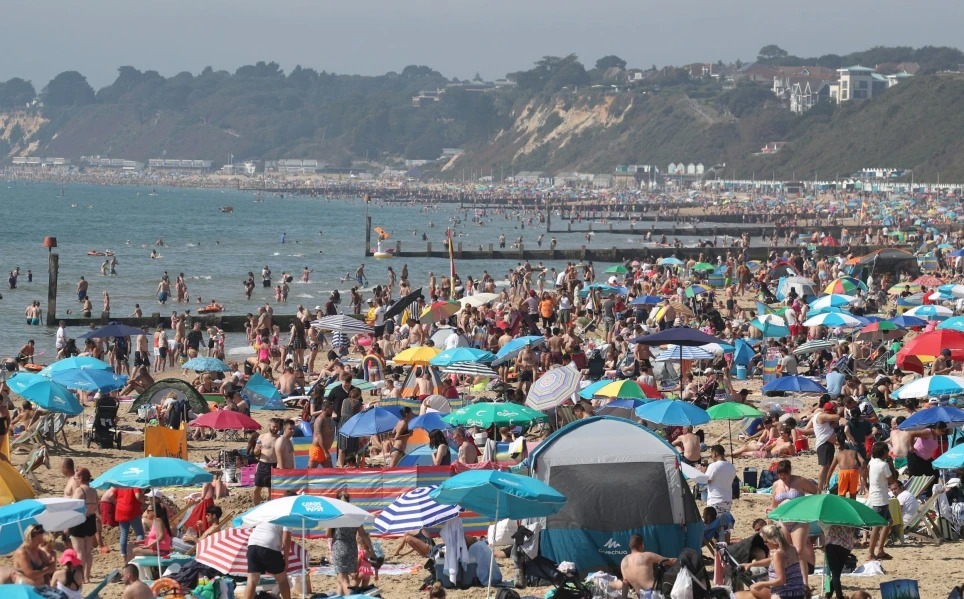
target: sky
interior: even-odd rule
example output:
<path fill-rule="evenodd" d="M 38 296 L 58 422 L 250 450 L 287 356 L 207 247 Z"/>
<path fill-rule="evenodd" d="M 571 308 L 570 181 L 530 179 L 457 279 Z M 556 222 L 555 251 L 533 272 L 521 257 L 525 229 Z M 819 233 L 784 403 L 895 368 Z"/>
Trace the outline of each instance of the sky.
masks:
<path fill-rule="evenodd" d="M 590 68 L 599 57 L 615 53 L 633 67 L 737 60 L 752 61 L 761 47 L 775 43 L 795 55 L 845 54 L 879 45 L 958 45 L 964 14 L 964 3 L 957 0 L 816 0 L 793 2 L 786 0 L 344 0 L 168 0 L 149 2 L 138 0 L 45 0 L 40 4 L 26 0 L 5 2 L 0 47 L 0 81 L 16 76 L 31 80 L 38 90 L 60 71 L 78 70 L 98 89 L 113 82 L 118 66 L 128 65 L 170 76 L 182 71 L 197 73 L 207 66 L 231 71 L 260 60 L 278 62 L 287 72 L 296 65 L 345 74 L 377 75 L 413 64 L 430 66 L 449 77 L 471 78 L 477 73 L 489 81 L 529 67 L 542 56 L 576 54 Z"/>

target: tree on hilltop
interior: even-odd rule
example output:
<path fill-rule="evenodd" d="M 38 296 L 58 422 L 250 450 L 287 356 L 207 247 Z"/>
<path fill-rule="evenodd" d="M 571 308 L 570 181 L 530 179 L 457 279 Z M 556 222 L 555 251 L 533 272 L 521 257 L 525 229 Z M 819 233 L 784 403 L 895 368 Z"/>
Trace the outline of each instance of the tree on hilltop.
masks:
<path fill-rule="evenodd" d="M 36 93 L 33 86 L 30 82 L 20 78 L 13 78 L 3 83 L 0 83 L 0 107 L 7 108 L 13 108 L 17 107 L 22 108 L 36 97 Z"/>
<path fill-rule="evenodd" d="M 769 62 L 787 57 L 788 53 L 787 51 L 774 44 L 770 44 L 763 47 L 759 50 L 757 60 L 760 62 Z"/>
<path fill-rule="evenodd" d="M 94 103 L 96 100 L 94 91 L 83 75 L 76 71 L 66 71 L 55 76 L 43 90 L 41 96 L 46 106 L 79 106 Z"/>
<path fill-rule="evenodd" d="M 607 55 L 597 60 L 595 64 L 595 68 L 601 71 L 609 70 L 609 68 L 616 67 L 622 69 L 626 69 L 627 62 L 619 57 L 614 55 Z"/>

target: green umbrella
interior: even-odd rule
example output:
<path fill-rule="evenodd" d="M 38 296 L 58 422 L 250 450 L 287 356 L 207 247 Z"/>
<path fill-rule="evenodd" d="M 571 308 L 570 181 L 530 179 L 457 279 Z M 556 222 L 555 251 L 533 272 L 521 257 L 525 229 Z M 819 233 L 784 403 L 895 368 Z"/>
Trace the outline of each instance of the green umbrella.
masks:
<path fill-rule="evenodd" d="M 753 407 L 742 403 L 728 401 L 711 407 L 706 411 L 712 420 L 726 420 L 728 424 L 731 460 L 733 451 L 732 440 L 732 421 L 737 420 L 741 420 L 748 417 L 751 418 L 762 417 L 765 413 Z"/>
<path fill-rule="evenodd" d="M 493 426 L 505 426 L 526 425 L 538 420 L 544 420 L 548 418 L 544 413 L 525 406 L 511 403 L 491 402 L 482 402 L 465 406 L 443 417 L 444 422 L 454 426 L 476 426 L 486 428 Z"/>
<path fill-rule="evenodd" d="M 625 274 L 630 271 L 622 264 L 612 266 L 608 267 L 604 272 L 608 274 Z"/>
<path fill-rule="evenodd" d="M 856 527 L 869 526 L 885 526 L 887 521 L 871 508 L 855 500 L 841 496 L 829 494 L 818 494 L 800 497 L 785 502 L 769 513 L 769 518 L 775 521 L 792 522 L 817 522 L 824 525 L 839 525 Z"/>
<path fill-rule="evenodd" d="M 692 267 L 692 270 L 697 271 L 712 271 L 716 269 L 716 266 L 705 262 L 701 262 L 696 264 Z"/>
<path fill-rule="evenodd" d="M 375 386 L 371 383 L 363 379 L 352 379 L 351 386 L 356 387 L 361 391 L 365 391 L 373 389 Z M 343 383 L 340 381 L 336 381 L 325 387 L 326 394 L 335 388 L 341 385 Z"/>

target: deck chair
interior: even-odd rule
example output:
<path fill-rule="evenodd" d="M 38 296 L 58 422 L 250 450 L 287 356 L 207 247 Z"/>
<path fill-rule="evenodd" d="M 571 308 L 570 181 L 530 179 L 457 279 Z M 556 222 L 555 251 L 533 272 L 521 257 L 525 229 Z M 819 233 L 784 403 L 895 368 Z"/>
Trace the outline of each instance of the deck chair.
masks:
<path fill-rule="evenodd" d="M 936 516 L 932 516 L 930 512 L 935 511 L 939 494 L 933 494 L 927 501 L 922 504 L 916 516 L 908 522 L 904 523 L 904 536 L 923 542 L 939 544 L 943 541 L 936 522 Z"/>
<path fill-rule="evenodd" d="M 22 464 L 18 470 L 19 474 L 25 478 L 36 490 L 41 488 L 39 479 L 32 472 L 42 465 L 49 469 L 50 467 L 49 458 L 47 448 L 43 443 L 39 443 L 29 455 L 26 461 Z"/>
<path fill-rule="evenodd" d="M 109 584 L 111 580 L 119 574 L 120 570 L 115 568 L 108 573 L 102 581 L 97 584 L 89 593 L 84 596 L 84 599 L 99 599 L 99 593 Z"/>
<path fill-rule="evenodd" d="M 918 475 L 908 479 L 904 486 L 905 489 L 912 494 L 915 498 L 920 499 L 923 493 L 930 490 L 937 479 L 937 476 L 927 475 Z"/>
<path fill-rule="evenodd" d="M 40 429 L 42 441 L 45 445 L 49 443 L 55 448 L 65 447 L 70 449 L 66 434 L 65 427 L 67 419 L 67 415 L 60 413 L 48 415 L 44 425 Z M 59 442 L 62 436 L 63 443 Z"/>
<path fill-rule="evenodd" d="M 11 442 L 11 451 L 24 451 L 29 452 L 33 450 L 37 444 L 44 444 L 41 435 L 41 429 L 45 422 L 46 417 L 40 417 L 35 421 L 24 431 Z"/>

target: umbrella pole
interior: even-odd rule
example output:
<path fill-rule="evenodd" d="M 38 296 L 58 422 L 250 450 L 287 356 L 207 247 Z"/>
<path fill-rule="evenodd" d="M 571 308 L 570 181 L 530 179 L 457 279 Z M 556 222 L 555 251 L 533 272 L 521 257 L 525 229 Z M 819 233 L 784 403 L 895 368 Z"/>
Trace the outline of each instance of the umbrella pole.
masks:
<path fill-rule="evenodd" d="M 728 425 L 728 434 L 730 450 L 730 459 L 731 463 L 735 464 L 735 461 L 733 455 L 732 432 L 732 421 L 727 419 Z"/>
<path fill-rule="evenodd" d="M 308 577 L 307 562 L 308 560 L 306 555 L 306 559 L 302 559 L 302 570 L 301 591 L 302 599 L 304 599 L 307 592 L 307 575 Z M 302 539 L 304 543 L 306 538 L 305 525 L 305 521 L 302 517 Z"/>
<path fill-rule="evenodd" d="M 492 585 L 492 572 L 493 574 L 495 556 L 494 549 L 492 552 L 490 559 L 486 593 L 486 598 L 489 599 Z M 497 524 L 499 520 L 498 516 L 500 495 L 498 492 L 496 495 L 495 524 Z M 491 539 L 486 539 L 486 543 L 490 543 Z"/>
<path fill-rule="evenodd" d="M 679 365 L 680 363 L 679 374 L 679 397 L 682 401 L 683 385 L 683 375 L 684 377 L 683 368 L 683 354 L 682 345 L 679 345 L 679 350 L 680 358 Z"/>

